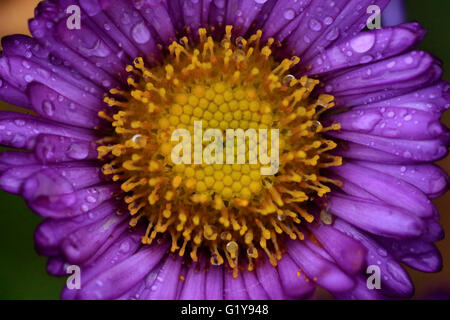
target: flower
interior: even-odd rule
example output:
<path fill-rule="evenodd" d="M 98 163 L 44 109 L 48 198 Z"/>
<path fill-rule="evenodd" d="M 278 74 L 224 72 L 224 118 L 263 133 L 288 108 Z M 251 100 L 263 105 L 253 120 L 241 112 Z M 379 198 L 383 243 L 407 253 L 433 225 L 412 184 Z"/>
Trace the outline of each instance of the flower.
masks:
<path fill-rule="evenodd" d="M 48 273 L 64 277 L 68 265 L 80 265 L 82 275 L 81 290 L 63 289 L 62 299 L 282 299 L 309 298 L 319 285 L 339 298 L 368 299 L 412 296 L 413 286 L 401 263 L 428 273 L 441 269 L 441 255 L 433 243 L 444 237 L 432 199 L 447 191 L 448 175 L 432 163 L 446 155 L 449 141 L 448 129 L 439 122 L 442 112 L 449 107 L 449 85 L 441 80 L 441 63 L 428 53 L 413 49 L 424 37 L 424 30 L 416 22 L 364 32 L 368 6 L 376 4 L 383 9 L 389 1 L 304 1 L 270 0 L 162 1 L 57 0 L 40 2 L 30 23 L 31 37 L 16 35 L 3 38 L 0 62 L 0 99 L 28 109 L 32 114 L 5 112 L 0 113 L 0 143 L 9 147 L 27 151 L 4 151 L 0 157 L 0 185 L 3 190 L 22 195 L 31 209 L 45 219 L 35 233 L 36 251 L 48 257 Z M 218 129 L 241 129 L 250 134 L 244 150 L 231 145 L 231 162 L 196 162 L 208 149 L 215 161 L 226 153 L 220 142 L 224 134 Z M 173 161 L 175 146 L 171 133 L 179 129 L 193 136 L 194 153 L 182 163 Z M 232 163 L 237 158 L 248 159 L 257 146 L 250 129 L 271 140 L 257 150 L 268 162 Z M 367 270 L 378 270 L 382 287 L 370 290 Z M 278 169 L 268 175 L 263 174 L 270 159 Z M 196 133 L 211 128 L 210 137 Z M 206 149 L 195 149 L 195 140 Z"/>

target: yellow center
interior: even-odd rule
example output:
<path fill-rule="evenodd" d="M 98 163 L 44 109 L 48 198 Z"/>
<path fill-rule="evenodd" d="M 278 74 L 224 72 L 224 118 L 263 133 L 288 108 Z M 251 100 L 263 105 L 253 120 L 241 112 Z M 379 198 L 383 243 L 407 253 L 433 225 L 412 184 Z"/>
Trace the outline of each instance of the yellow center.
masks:
<path fill-rule="evenodd" d="M 99 158 L 110 161 L 103 166 L 104 173 L 121 182 L 127 204 L 132 216 L 130 223 L 134 227 L 141 219 L 148 223 L 147 231 L 142 240 L 144 244 L 149 244 L 160 234 L 170 234 L 172 241 L 172 251 L 184 256 L 187 251 L 193 261 L 197 261 L 199 249 L 210 255 L 211 264 L 218 265 L 227 262 L 237 276 L 240 259 L 245 259 L 249 269 L 253 269 L 253 260 L 265 253 L 274 266 L 281 257 L 283 248 L 277 235 L 286 234 L 292 239 L 304 239 L 300 221 L 312 222 L 314 218 L 307 210 L 307 203 L 315 197 L 321 197 L 330 190 L 326 183 L 339 183 L 320 175 L 320 169 L 341 164 L 341 158 L 326 153 L 337 146 L 334 142 L 324 138 L 320 133 L 339 129 L 339 124 L 324 128 L 317 118 L 321 113 L 334 106 L 332 96 L 324 95 L 313 97 L 312 92 L 319 81 L 304 77 L 297 79 L 287 72 L 301 60 L 296 57 L 277 63 L 272 56 L 273 38 L 261 45 L 261 31 L 247 39 L 232 39 L 232 28 L 228 25 L 223 41 L 217 42 L 207 35 L 206 29 L 199 29 L 199 39 L 196 44 L 190 44 L 187 38 L 182 38 L 180 43 L 171 43 L 165 63 L 150 68 L 145 66 L 142 58 L 135 59 L 134 66 L 127 66 L 129 90 L 112 89 L 105 100 L 112 109 L 98 113 L 103 118 L 109 120 L 114 128 L 114 133 L 101 141 L 102 145 L 98 148 Z M 200 151 L 194 145 L 199 122 L 203 133 L 209 129 L 218 129 L 224 136 L 227 129 L 252 129 L 256 132 L 267 132 L 268 148 L 271 144 L 271 130 L 279 130 L 279 168 L 275 175 L 262 175 L 260 170 L 268 165 L 249 161 L 250 150 L 261 146 L 255 136 L 248 136 L 244 150 L 233 144 L 234 161 L 241 155 L 247 162 L 200 163 L 193 161 Z M 172 154 L 178 141 L 174 141 L 173 134 L 177 129 L 185 129 L 193 138 L 190 142 L 192 152 L 189 163 L 174 164 Z M 203 151 L 211 142 L 201 136 L 196 140 L 201 142 Z"/>

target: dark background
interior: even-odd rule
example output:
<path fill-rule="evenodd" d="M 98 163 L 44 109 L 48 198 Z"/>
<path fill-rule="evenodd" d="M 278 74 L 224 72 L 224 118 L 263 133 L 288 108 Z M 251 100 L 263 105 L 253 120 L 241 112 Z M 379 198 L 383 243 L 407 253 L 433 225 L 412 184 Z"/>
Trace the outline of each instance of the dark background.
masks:
<path fill-rule="evenodd" d="M 60 291 L 66 280 L 48 276 L 45 270 L 46 259 L 37 255 L 33 247 L 33 232 L 40 219 L 28 209 L 20 197 L 7 194 L 0 191 L 0 299 L 58 299 Z M 409 21 L 418 21 L 428 30 L 428 34 L 421 48 L 434 54 L 442 59 L 446 70 L 444 78 L 448 81 L 450 77 L 450 22 L 448 16 L 450 9 L 450 0 L 407 0 Z M 416 293 L 414 297 L 418 299 L 429 298 L 437 294 L 441 297 L 450 298 L 450 236 L 438 244 L 444 259 L 444 268 L 440 273 L 432 274 L 427 274 L 414 271 L 410 273 L 416 286 Z M 37 0 L 0 0 L 0 37 L 14 33 L 28 33 L 27 26 L 27 19 L 32 17 L 34 8 L 38 2 Z M 450 192 L 435 201 L 440 210 L 441 216 L 441 222 L 448 235 L 450 235 Z M 450 156 L 438 163 L 450 173 Z M 444 115 L 443 122 L 450 126 L 450 111 Z M 0 101 L 0 110 L 14 109 Z M 324 294 L 320 294 L 324 298 L 329 297 Z"/>

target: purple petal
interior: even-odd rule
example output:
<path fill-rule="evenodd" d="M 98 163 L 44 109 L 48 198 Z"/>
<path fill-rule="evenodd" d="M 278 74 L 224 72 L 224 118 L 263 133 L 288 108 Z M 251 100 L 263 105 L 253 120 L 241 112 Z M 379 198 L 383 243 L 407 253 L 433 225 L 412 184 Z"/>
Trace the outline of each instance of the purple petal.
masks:
<path fill-rule="evenodd" d="M 166 260 L 160 269 L 155 281 L 151 287 L 149 294 L 144 298 L 151 300 L 172 300 L 176 298 L 177 290 L 178 285 L 180 281 L 179 276 L 182 264 L 182 258 L 176 256 L 168 255 Z"/>
<path fill-rule="evenodd" d="M 246 290 L 246 287 L 242 276 L 238 276 L 237 278 L 234 278 L 232 272 L 229 270 L 224 270 L 224 294 L 225 300 L 248 300 L 249 296 Z"/>
<path fill-rule="evenodd" d="M 300 269 L 290 257 L 287 253 L 282 258 L 278 263 L 278 270 L 283 290 L 288 296 L 295 298 L 299 298 L 303 297 L 308 296 L 314 292 L 315 288 L 315 283 L 306 277 L 304 273 L 300 273 Z"/>
<path fill-rule="evenodd" d="M 362 276 L 358 276 L 354 278 L 356 283 L 355 287 L 349 291 L 335 294 L 338 299 L 345 300 L 381 300 L 385 298 L 378 289 L 374 288 L 375 289 L 369 289 L 367 285 L 367 277 Z"/>
<path fill-rule="evenodd" d="M 404 159 L 403 163 L 418 162 L 430 162 L 438 160 L 447 154 L 448 135 L 431 140 L 416 140 L 394 139 L 346 131 L 329 131 L 327 134 L 335 138 L 346 140 L 388 153 L 395 155 Z M 389 163 L 397 163 L 399 162 L 394 162 L 388 158 Z"/>
<path fill-rule="evenodd" d="M 331 171 L 341 176 L 357 185 L 386 203 L 394 205 L 403 208 L 420 217 L 424 218 L 431 217 L 433 213 L 433 209 L 431 201 L 419 190 L 410 184 L 385 173 L 378 171 L 349 162 L 338 167 L 332 168 Z"/>
<path fill-rule="evenodd" d="M 265 290 L 262 286 L 256 275 L 253 271 L 249 271 L 245 269 L 238 275 L 243 278 L 246 290 L 251 300 L 268 300 L 270 299 Z"/>
<path fill-rule="evenodd" d="M 118 234 L 117 230 L 121 231 L 125 228 L 118 226 L 129 216 L 124 214 L 118 215 L 114 212 L 101 220 L 79 228 L 77 230 L 67 235 L 61 243 L 61 250 L 64 256 L 70 263 L 79 264 L 85 261 L 93 255 L 109 237 L 114 237 Z"/>
<path fill-rule="evenodd" d="M 367 265 L 376 265 L 380 268 L 381 278 L 381 291 L 384 295 L 399 297 L 410 297 L 413 293 L 414 289 L 408 274 L 393 258 L 389 252 L 388 252 L 367 235 L 351 226 L 340 219 L 336 219 L 334 225 L 338 229 L 359 241 L 368 249 L 367 261 Z"/>
<path fill-rule="evenodd" d="M 130 256 L 134 254 L 141 244 L 141 233 L 137 232 L 129 233 L 131 232 L 124 232 L 113 239 L 114 241 L 105 244 L 105 248 L 101 249 L 87 262 L 82 264 L 82 282 L 87 283 L 96 276 L 108 270 L 129 258 Z M 70 290 L 65 287 L 62 293 L 62 299 L 74 299 L 78 293 L 78 290 Z"/>
<path fill-rule="evenodd" d="M 403 209 L 386 204 L 339 194 L 333 193 L 329 200 L 329 208 L 331 212 L 350 223 L 371 233 L 384 236 L 398 238 L 405 238 L 418 237 L 424 232 L 425 226 L 423 222 L 416 216 Z"/>
<path fill-rule="evenodd" d="M 378 237 L 377 241 L 381 243 L 392 255 L 396 259 L 412 268 L 425 272 L 439 272 L 442 268 L 442 257 L 438 249 L 434 244 L 419 240 L 398 240 Z"/>
<path fill-rule="evenodd" d="M 353 287 L 353 280 L 342 271 L 333 263 L 323 258 L 319 255 L 297 240 L 288 240 L 287 245 L 289 255 L 308 277 L 324 288 L 332 292 L 337 292 L 346 291 Z"/>
<path fill-rule="evenodd" d="M 449 179 L 447 173 L 437 166 L 430 164 L 406 165 L 394 165 L 360 161 L 355 163 L 361 166 L 370 168 L 382 173 L 388 174 L 393 177 L 403 180 L 419 189 L 430 197 L 436 197 L 442 194 L 448 190 Z"/>
<path fill-rule="evenodd" d="M 117 202 L 108 201 L 88 213 L 72 218 L 54 220 L 56 219 L 48 219 L 41 223 L 36 230 L 34 236 L 36 250 L 41 254 L 52 255 L 59 253 L 59 247 L 62 241 L 73 232 L 78 229 L 95 222 L 108 216 L 111 216 L 115 214 L 117 210 Z"/>
<path fill-rule="evenodd" d="M 223 266 L 210 266 L 208 271 L 206 275 L 206 279 L 205 298 L 207 300 L 223 300 L 224 294 L 224 289 L 223 291 L 224 283 Z"/>
<path fill-rule="evenodd" d="M 98 115 L 96 110 L 90 110 L 75 102 L 63 96 L 46 86 L 39 83 L 31 83 L 28 88 L 28 93 L 34 110 L 40 115 L 46 118 L 57 122 L 64 123 L 69 125 L 92 129 L 105 126 Z"/>
<path fill-rule="evenodd" d="M 332 151 L 334 155 L 335 154 L 349 159 L 353 159 L 366 161 L 370 158 L 370 161 L 381 163 L 396 164 L 406 164 L 416 162 L 411 159 L 406 159 L 402 157 L 394 155 L 394 154 L 375 149 L 371 147 L 364 145 L 348 141 L 338 141 L 338 148 Z M 352 138 L 354 140 L 356 139 L 353 135 Z"/>
<path fill-rule="evenodd" d="M 342 270 L 349 274 L 353 274 L 359 272 L 364 265 L 367 251 L 365 247 L 359 242 L 330 226 L 322 225 L 316 226 L 310 225 L 309 228 L 320 243 L 324 248 L 333 258 Z"/>
<path fill-rule="evenodd" d="M 280 282 L 280 278 L 276 267 L 274 267 L 269 263 L 268 259 L 265 259 L 256 265 L 256 272 L 260 283 L 262 287 L 266 292 L 270 299 L 275 300 L 284 300 L 286 297 L 283 290 Z"/>
<path fill-rule="evenodd" d="M 36 137 L 40 134 L 52 134 L 69 137 L 90 141 L 94 139 L 94 137 L 89 130 L 79 128 L 71 127 L 65 125 L 53 123 L 47 120 L 32 116 L 13 112 L 0 112 L 0 143 L 9 146 L 20 149 L 24 148 L 29 150 L 33 149 L 36 141 Z"/>
<path fill-rule="evenodd" d="M 165 4 L 165 0 L 149 1 L 145 1 L 133 0 L 135 6 L 146 20 L 155 30 L 158 34 L 160 39 L 167 47 L 171 42 L 176 40 L 176 32 L 172 23 L 171 18 L 169 14 Z M 210 1 L 202 0 L 203 6 Z M 206 24 L 203 21 L 202 24 Z"/>
<path fill-rule="evenodd" d="M 314 56 L 312 60 L 304 62 L 306 64 L 311 65 L 312 69 L 308 71 L 308 75 L 314 75 L 327 73 L 355 66 L 388 58 L 396 55 L 411 49 L 419 43 L 423 38 L 425 34 L 425 30 L 417 23 L 408 23 L 403 25 L 391 28 L 384 28 L 370 31 L 362 32 L 344 42 L 341 42 L 329 48 L 323 53 L 317 56 Z"/>
<path fill-rule="evenodd" d="M 378 136 L 390 138 L 397 138 L 409 140 L 427 140 L 436 138 L 444 134 L 447 129 L 440 123 L 438 115 L 427 112 L 414 109 L 398 107 L 387 107 L 368 108 L 354 108 L 349 111 L 325 117 L 326 121 L 337 122 L 341 125 L 342 130 L 351 131 Z"/>
<path fill-rule="evenodd" d="M 137 253 L 108 270 L 93 278 L 83 286 L 78 294 L 79 298 L 84 300 L 97 299 L 112 299 L 117 297 L 134 286 L 146 276 L 160 261 L 167 252 L 169 245 L 167 241 L 159 243 L 155 242 L 153 245 L 142 248 Z"/>
<path fill-rule="evenodd" d="M 205 287 L 206 273 L 202 264 L 203 263 L 193 263 L 188 268 L 187 274 L 183 283 L 183 287 L 180 293 L 179 300 L 205 300 Z"/>
<path fill-rule="evenodd" d="M 97 159 L 97 147 L 96 143 L 72 138 L 55 135 L 39 135 L 36 140 L 34 151 L 37 159 L 44 164 L 49 163 L 56 163 L 80 160 L 93 160 Z"/>
<path fill-rule="evenodd" d="M 75 192 L 70 192 L 71 186 L 65 182 L 66 180 L 54 175 L 48 171 L 44 171 L 36 174 L 27 180 L 23 188 L 24 190 L 23 195 L 27 201 L 27 204 L 36 212 L 43 217 L 49 217 L 58 219 L 77 216 L 81 214 L 86 213 L 95 208 L 105 201 L 113 198 L 119 191 L 120 187 L 116 184 L 86 188 Z"/>

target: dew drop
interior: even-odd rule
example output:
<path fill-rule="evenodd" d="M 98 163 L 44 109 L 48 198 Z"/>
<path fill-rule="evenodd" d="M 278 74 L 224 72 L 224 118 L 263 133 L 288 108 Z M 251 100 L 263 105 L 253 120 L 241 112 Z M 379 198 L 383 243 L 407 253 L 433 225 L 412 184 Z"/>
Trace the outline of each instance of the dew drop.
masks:
<path fill-rule="evenodd" d="M 286 9 L 288 10 L 284 11 L 283 15 L 286 20 L 292 20 L 295 16 L 295 11 L 292 9 Z"/>
<path fill-rule="evenodd" d="M 317 32 L 321 30 L 322 28 L 322 24 L 314 18 L 310 20 L 309 25 L 310 29 Z"/>
<path fill-rule="evenodd" d="M 141 22 L 134 26 L 131 32 L 132 38 L 139 44 L 143 44 L 149 41 L 151 37 L 150 31 L 149 30 L 146 26 L 144 22 Z"/>
<path fill-rule="evenodd" d="M 53 116 L 54 112 L 55 112 L 55 108 L 52 102 L 48 101 L 44 101 L 42 105 L 42 109 L 45 115 L 49 116 Z"/>

